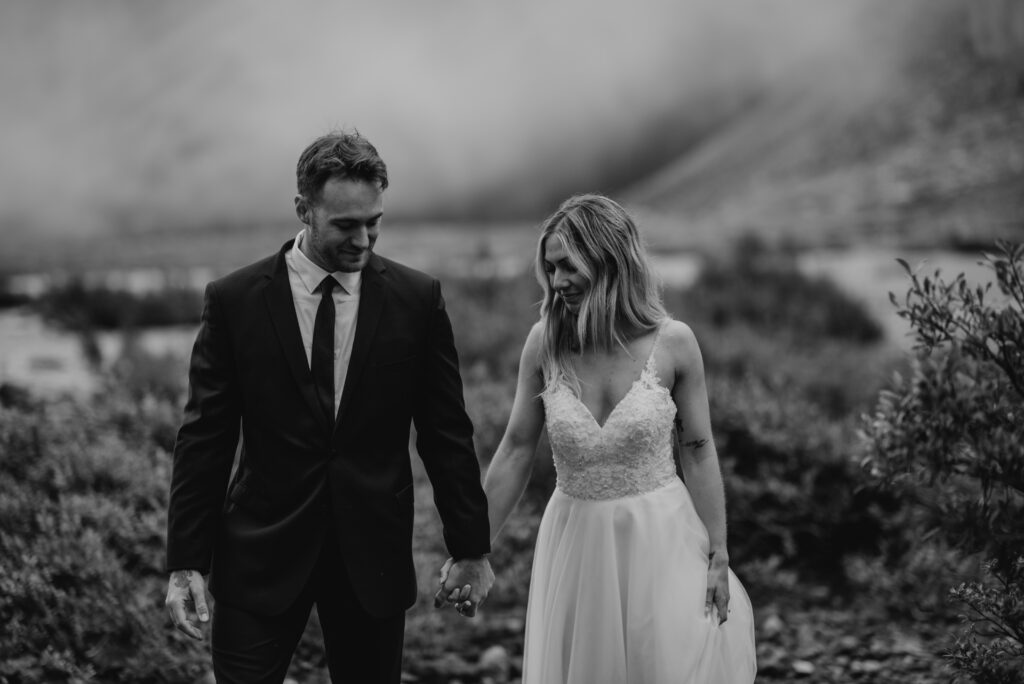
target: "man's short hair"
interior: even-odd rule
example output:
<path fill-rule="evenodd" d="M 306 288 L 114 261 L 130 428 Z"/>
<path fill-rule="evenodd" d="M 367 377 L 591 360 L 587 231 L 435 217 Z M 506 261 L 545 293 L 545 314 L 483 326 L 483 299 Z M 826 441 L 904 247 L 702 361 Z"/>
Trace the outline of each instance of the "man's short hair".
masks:
<path fill-rule="evenodd" d="M 298 194 L 312 201 L 317 201 L 325 183 L 334 177 L 376 184 L 381 191 L 388 187 L 387 168 L 374 146 L 358 132 L 333 131 L 314 140 L 301 154 L 296 169 Z"/>

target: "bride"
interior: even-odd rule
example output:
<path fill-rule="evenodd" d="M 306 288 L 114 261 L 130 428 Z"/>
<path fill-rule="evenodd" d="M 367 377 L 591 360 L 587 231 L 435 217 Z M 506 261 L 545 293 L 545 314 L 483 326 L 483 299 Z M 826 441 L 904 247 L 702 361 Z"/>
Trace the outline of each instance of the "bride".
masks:
<path fill-rule="evenodd" d="M 620 205 L 600 195 L 570 197 L 543 225 L 536 258 L 537 275 L 544 292 L 540 321 L 533 326 L 524 345 L 511 419 L 484 480 L 493 541 L 525 489 L 542 426 L 548 429 L 558 484 L 544 512 L 537 537 L 528 603 L 523 670 L 523 684 L 652 684 L 656 683 L 737 684 L 753 682 L 756 669 L 752 609 L 745 591 L 728 566 L 724 492 L 711 427 L 701 352 L 691 328 L 666 316 L 636 225 Z M 684 483 L 678 478 L 672 454 L 673 436 L 679 436 Z"/>

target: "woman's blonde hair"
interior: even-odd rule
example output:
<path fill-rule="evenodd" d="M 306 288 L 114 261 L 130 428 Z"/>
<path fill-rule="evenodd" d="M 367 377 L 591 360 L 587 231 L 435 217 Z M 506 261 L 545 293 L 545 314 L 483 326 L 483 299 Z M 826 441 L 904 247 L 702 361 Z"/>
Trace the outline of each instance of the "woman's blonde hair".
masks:
<path fill-rule="evenodd" d="M 610 349 L 617 345 L 624 347 L 628 341 L 625 334 L 651 330 L 667 317 L 646 251 L 634 221 L 618 203 L 604 196 L 587 194 L 570 197 L 543 224 L 539 240 L 535 267 L 537 278 L 544 292 L 540 310 L 543 327 L 541 365 L 546 384 L 561 378 L 579 394 L 579 382 L 571 361 L 571 355 L 587 348 Z M 558 236 L 571 264 L 588 284 L 577 316 L 570 312 L 551 286 L 545 267 L 545 243 L 550 236 Z"/>

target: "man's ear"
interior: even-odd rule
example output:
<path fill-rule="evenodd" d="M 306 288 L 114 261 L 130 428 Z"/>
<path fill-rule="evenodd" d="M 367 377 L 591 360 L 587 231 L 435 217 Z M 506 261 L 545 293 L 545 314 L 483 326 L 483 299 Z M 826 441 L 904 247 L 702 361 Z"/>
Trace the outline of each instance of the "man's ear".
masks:
<path fill-rule="evenodd" d="M 299 220 L 304 224 L 311 225 L 311 208 L 307 199 L 301 195 L 296 195 L 294 199 L 296 214 Z"/>

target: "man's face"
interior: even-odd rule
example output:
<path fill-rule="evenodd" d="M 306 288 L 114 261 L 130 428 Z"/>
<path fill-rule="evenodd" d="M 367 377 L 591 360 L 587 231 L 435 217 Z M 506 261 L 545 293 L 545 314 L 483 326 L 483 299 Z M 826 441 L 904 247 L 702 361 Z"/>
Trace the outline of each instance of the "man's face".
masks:
<path fill-rule="evenodd" d="M 315 202 L 298 195 L 295 200 L 296 212 L 300 220 L 306 225 L 302 248 L 304 254 L 312 261 L 327 271 L 358 272 L 366 265 L 379 233 L 382 214 L 382 192 L 377 185 L 363 181 L 338 178 L 331 178 L 324 185 L 319 198 Z"/>

